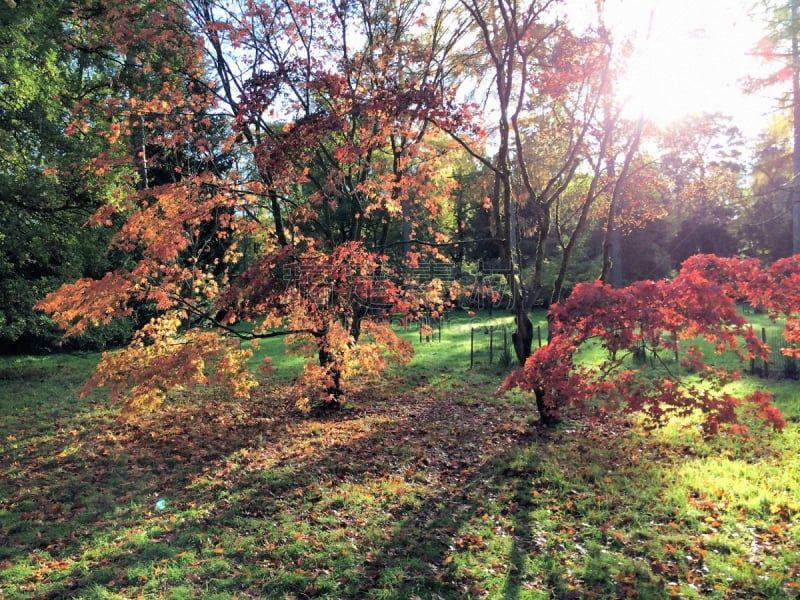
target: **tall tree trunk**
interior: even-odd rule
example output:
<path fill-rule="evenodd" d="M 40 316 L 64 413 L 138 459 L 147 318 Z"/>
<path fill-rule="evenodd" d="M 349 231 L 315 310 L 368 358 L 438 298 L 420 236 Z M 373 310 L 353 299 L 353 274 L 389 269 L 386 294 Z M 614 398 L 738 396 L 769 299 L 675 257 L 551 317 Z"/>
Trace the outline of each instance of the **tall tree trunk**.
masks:
<path fill-rule="evenodd" d="M 621 237 L 616 218 L 619 201 L 619 182 L 617 179 L 613 190 L 606 217 L 601 273 L 599 278 L 602 283 L 610 284 L 614 287 L 621 287 L 621 253 L 620 249 Z M 608 179 L 613 181 L 616 177 L 615 157 L 611 155 L 606 158 Z"/>
<path fill-rule="evenodd" d="M 279 199 L 275 190 L 270 187 L 269 195 L 271 211 L 273 219 L 277 239 L 280 246 L 286 246 L 288 243 L 284 228 L 280 203 Z"/>
<path fill-rule="evenodd" d="M 353 341 L 353 343 L 357 343 L 360 337 L 362 323 L 368 312 L 368 307 L 367 303 L 355 303 L 353 307 L 353 315 L 349 330 L 349 334 Z"/>
<path fill-rule="evenodd" d="M 531 295 L 533 300 L 538 301 L 542 293 L 543 284 L 542 280 L 544 268 L 544 262 L 546 251 L 547 240 L 550 234 L 551 226 L 551 216 L 549 206 L 545 205 L 539 205 L 540 210 L 536 220 L 537 225 L 535 250 L 534 250 L 533 273 L 531 281 Z"/>
<path fill-rule="evenodd" d="M 793 230 L 793 254 L 800 254 L 800 39 L 798 39 L 800 26 L 798 19 L 798 0 L 791 0 L 792 69 L 792 92 L 793 114 L 793 139 L 794 143 L 793 152 L 792 206 Z"/>
<path fill-rule="evenodd" d="M 511 291 L 516 330 L 511 336 L 518 364 L 523 365 L 531 354 L 533 335 L 533 326 L 527 315 L 526 296 L 522 280 L 522 275 L 518 249 L 516 210 L 512 196 L 511 168 L 508 161 L 509 149 L 507 143 L 501 147 L 498 159 L 498 169 L 495 180 L 495 198 L 499 198 L 503 213 L 502 228 L 504 242 L 502 246 L 502 257 L 508 270 L 507 279 Z M 506 122 L 504 139 L 508 139 L 508 126 Z M 499 210 L 496 216 L 499 220 Z"/>
<path fill-rule="evenodd" d="M 326 328 L 323 330 L 312 333 L 316 340 L 318 351 L 318 360 L 320 367 L 326 370 L 329 376 L 329 381 L 325 387 L 326 396 L 324 400 L 324 406 L 327 408 L 334 408 L 339 407 L 343 400 L 344 396 L 342 381 L 341 367 L 338 363 L 336 355 L 330 349 L 327 337 L 330 329 Z"/>
<path fill-rule="evenodd" d="M 617 217 L 624 183 L 629 173 L 633 158 L 638 150 L 644 125 L 644 119 L 640 117 L 630 145 L 626 154 L 622 169 L 618 177 L 616 173 L 616 166 L 614 157 L 610 155 L 607 158 L 607 172 L 609 180 L 615 181 L 607 215 L 605 236 L 603 246 L 603 257 L 600 281 L 613 287 L 618 288 L 622 287 L 622 265 L 621 236 L 617 221 Z"/>

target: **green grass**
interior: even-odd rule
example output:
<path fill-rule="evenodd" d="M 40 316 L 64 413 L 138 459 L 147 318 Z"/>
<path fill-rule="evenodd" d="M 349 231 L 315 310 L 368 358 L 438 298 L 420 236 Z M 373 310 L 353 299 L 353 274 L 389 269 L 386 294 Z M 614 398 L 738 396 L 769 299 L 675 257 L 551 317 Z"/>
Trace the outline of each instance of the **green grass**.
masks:
<path fill-rule="evenodd" d="M 351 398 L 344 411 L 307 415 L 295 411 L 287 382 L 299 368 L 300 360 L 276 360 L 276 376 L 247 402 L 232 402 L 211 388 L 151 415 L 125 419 L 100 396 L 79 400 L 74 394 L 98 357 L 0 358 L 0 598 L 389 598 L 791 598 L 800 591 L 800 433 L 797 382 L 743 378 L 740 390 L 767 385 L 791 423 L 781 436 L 755 430 L 751 438 L 704 439 L 691 422 L 675 424 L 649 435 L 630 422 L 615 418 L 590 423 L 569 417 L 555 430 L 537 428 L 534 406 L 521 394 L 493 397 L 507 367 L 489 359 L 484 345 L 470 370 L 470 330 L 486 339 L 486 329 L 508 317 L 463 316 L 443 327 L 442 341 L 420 342 L 416 331 L 403 332 L 416 343 L 416 358 L 402 374 L 395 371 Z M 280 356 L 282 340 L 271 340 L 259 349 Z"/>

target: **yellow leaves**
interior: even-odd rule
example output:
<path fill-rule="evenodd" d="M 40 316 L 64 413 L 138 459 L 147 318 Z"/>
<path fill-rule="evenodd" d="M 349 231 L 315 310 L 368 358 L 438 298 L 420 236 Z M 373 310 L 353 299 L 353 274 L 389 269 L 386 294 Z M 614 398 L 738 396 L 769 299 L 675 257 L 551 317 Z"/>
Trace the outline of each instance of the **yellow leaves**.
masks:
<path fill-rule="evenodd" d="M 311 410 L 311 400 L 306 396 L 299 398 L 295 403 L 295 408 L 299 411 L 304 414 L 309 414 Z"/>
<path fill-rule="evenodd" d="M 99 387 L 105 387 L 130 410 L 154 410 L 166 400 L 170 392 L 211 382 L 222 386 L 233 398 L 246 398 L 257 384 L 246 364 L 252 353 L 249 349 L 242 349 L 238 343 L 212 331 L 191 330 L 179 335 L 182 322 L 180 313 L 168 313 L 150 321 L 138 334 L 128 347 L 118 352 L 104 354 L 95 372 L 81 391 L 84 396 Z M 209 380 L 209 373 L 213 369 L 213 378 Z"/>
<path fill-rule="evenodd" d="M 784 522 L 789 522 L 796 515 L 800 512 L 800 503 L 793 501 L 787 502 L 775 502 L 770 504 L 769 509 L 770 514 L 779 518 Z"/>
<path fill-rule="evenodd" d="M 61 450 L 56 456 L 60 459 L 63 459 L 78 453 L 80 449 L 80 445 L 70 445 Z"/>

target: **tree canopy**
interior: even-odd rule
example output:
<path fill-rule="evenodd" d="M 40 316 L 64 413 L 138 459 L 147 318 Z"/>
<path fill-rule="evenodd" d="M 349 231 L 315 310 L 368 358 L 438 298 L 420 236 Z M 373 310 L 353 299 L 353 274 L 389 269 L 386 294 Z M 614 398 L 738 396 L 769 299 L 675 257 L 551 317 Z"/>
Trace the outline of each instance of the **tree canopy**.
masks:
<path fill-rule="evenodd" d="M 122 216 L 124 223 L 111 246 L 135 258 L 129 267 L 67 285 L 39 304 L 74 335 L 89 326 L 130 315 L 135 305 L 151 305 L 157 316 L 138 333 L 127 353 L 107 356 L 94 383 L 132 382 L 132 364 L 143 374 L 136 356 L 151 356 L 152 377 L 128 386 L 132 403 L 154 404 L 172 384 L 205 380 L 208 369 L 214 370 L 235 394 L 244 393 L 254 383 L 244 375 L 247 354 L 237 340 L 280 334 L 295 336 L 317 358 L 307 366 L 331 402 L 340 400 L 343 378 L 356 364 L 369 371 L 381 368 L 384 356 L 403 358 L 405 348 L 386 325 L 361 328 L 368 313 L 417 311 L 423 303 L 435 308 L 448 298 L 402 280 L 402 269 L 415 266 L 423 250 L 442 240 L 434 225 L 453 182 L 441 173 L 447 143 L 441 128 L 455 132 L 469 126 L 466 110 L 445 93 L 443 49 L 450 42 L 442 29 L 443 12 L 421 21 L 419 3 L 365 2 L 334 7 L 288 2 L 245 4 L 229 10 L 222 4 L 188 2 L 181 6 L 121 5 L 108 7 L 115 21 L 85 13 L 92 34 L 85 44 L 118 56 L 124 67 L 114 81 L 127 94 L 108 99 L 110 122 L 78 122 L 113 143 L 106 154 L 89 161 L 96 177 L 133 147 L 139 178 L 128 194 L 105 204 L 92 219 L 103 226 Z M 151 146 L 171 154 L 189 144 L 201 162 L 215 160 L 205 130 L 219 114 L 229 118 L 228 138 L 220 145 L 240 163 L 226 173 L 209 167 L 157 185 L 152 180 Z M 352 347 L 371 348 L 361 333 L 391 353 L 373 352 L 374 360 L 353 357 Z M 245 330 L 237 325 L 243 318 L 254 323 Z"/>

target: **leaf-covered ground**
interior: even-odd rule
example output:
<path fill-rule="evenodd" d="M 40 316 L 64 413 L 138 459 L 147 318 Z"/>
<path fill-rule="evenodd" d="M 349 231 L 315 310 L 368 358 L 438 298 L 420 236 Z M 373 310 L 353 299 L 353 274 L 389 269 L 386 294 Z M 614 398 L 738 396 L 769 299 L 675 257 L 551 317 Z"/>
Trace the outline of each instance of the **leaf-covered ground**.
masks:
<path fill-rule="evenodd" d="M 555 431 L 536 427 L 535 409 L 520 399 L 494 400 L 497 375 L 472 372 L 414 373 L 410 379 L 390 379 L 355 397 L 341 412 L 305 415 L 296 411 L 286 388 L 262 389 L 250 403 L 233 403 L 210 392 L 179 402 L 156 415 L 123 420 L 100 399 L 77 401 L 69 392 L 86 373 L 72 364 L 45 362 L 0 369 L 3 422 L 0 426 L 0 597 L 5 598 L 606 598 L 639 597 L 785 598 L 798 596 L 800 585 L 800 446 L 796 422 L 781 437 L 705 442 L 691 430 L 674 429 L 649 437 L 627 422 L 612 419 L 590 425 L 569 418 Z"/>

